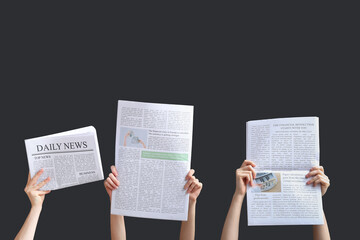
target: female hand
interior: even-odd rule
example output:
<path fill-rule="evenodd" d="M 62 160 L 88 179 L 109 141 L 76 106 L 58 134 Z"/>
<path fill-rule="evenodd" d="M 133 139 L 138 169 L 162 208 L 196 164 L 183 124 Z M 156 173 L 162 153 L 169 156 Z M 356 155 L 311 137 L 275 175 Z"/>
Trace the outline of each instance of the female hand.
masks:
<path fill-rule="evenodd" d="M 321 186 L 322 197 L 326 192 L 327 190 L 330 185 L 330 179 L 326 176 L 324 172 L 324 168 L 321 166 L 315 166 L 309 170 L 309 173 L 305 176 L 306 178 L 313 177 L 305 184 L 313 184 L 313 186 L 317 186 L 315 185 L 320 184 Z"/>
<path fill-rule="evenodd" d="M 45 185 L 50 181 L 50 177 L 47 178 L 43 181 L 37 184 L 37 181 L 44 171 L 43 169 L 40 169 L 31 180 L 29 172 L 28 179 L 28 180 L 24 190 L 28 197 L 31 203 L 32 207 L 42 207 L 43 202 L 45 198 L 45 195 L 51 192 L 50 190 L 46 191 L 38 190 L 41 188 Z"/>
<path fill-rule="evenodd" d="M 246 194 L 247 189 L 247 185 L 249 182 L 252 187 L 254 185 L 253 180 L 256 176 L 256 171 L 255 173 L 254 167 L 256 166 L 253 161 L 248 160 L 244 160 L 244 161 L 241 166 L 241 167 L 236 170 L 236 188 L 235 193 L 240 195 L 243 196 Z"/>
<path fill-rule="evenodd" d="M 120 184 L 120 183 L 116 178 L 118 175 L 118 173 L 115 166 L 113 164 L 111 167 L 111 171 L 112 171 L 109 175 L 109 176 L 104 182 L 105 189 L 109 196 L 111 201 L 112 194 L 112 191 L 116 189 L 117 189 Z"/>
<path fill-rule="evenodd" d="M 188 190 L 185 192 L 189 193 L 189 198 L 190 202 L 196 202 L 196 200 L 200 193 L 202 189 L 203 185 L 193 174 L 195 173 L 195 169 L 191 169 L 186 176 L 185 179 L 188 182 L 184 185 L 184 189 Z"/>

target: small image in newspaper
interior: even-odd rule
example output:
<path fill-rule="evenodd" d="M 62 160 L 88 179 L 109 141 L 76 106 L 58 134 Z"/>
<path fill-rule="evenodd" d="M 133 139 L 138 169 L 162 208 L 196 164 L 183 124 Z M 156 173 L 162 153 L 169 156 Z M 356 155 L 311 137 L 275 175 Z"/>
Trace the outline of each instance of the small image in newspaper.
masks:
<path fill-rule="evenodd" d="M 41 169 L 45 170 L 38 181 L 39 183 L 48 177 L 51 179 L 41 190 L 54 190 L 82 184 L 96 181 L 104 179 L 98 143 L 96 131 L 94 127 L 90 126 L 56 134 L 40 137 L 25 140 L 25 144 L 30 172 L 31 178 Z"/>
<path fill-rule="evenodd" d="M 256 172 L 256 177 L 254 180 L 255 184 L 256 185 L 249 189 L 253 192 L 281 192 L 281 173 L 269 172 L 258 172 L 257 174 Z"/>

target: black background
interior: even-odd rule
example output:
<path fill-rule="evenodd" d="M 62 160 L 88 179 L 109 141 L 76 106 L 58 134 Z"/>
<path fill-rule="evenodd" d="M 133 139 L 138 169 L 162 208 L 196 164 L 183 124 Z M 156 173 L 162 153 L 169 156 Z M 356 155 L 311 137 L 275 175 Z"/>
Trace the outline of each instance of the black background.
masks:
<path fill-rule="evenodd" d="M 233 194 L 235 183 L 234 173 L 245 158 L 245 122 L 249 120 L 298 116 L 318 116 L 320 120 L 321 163 L 331 180 L 331 186 L 322 200 L 333 240 L 354 229 L 350 219 L 359 209 L 354 203 L 356 199 L 356 170 L 358 166 L 359 106 L 359 95 L 356 83 L 359 79 L 358 26 L 352 12 L 353 6 L 323 5 L 276 5 L 256 2 L 256 6 L 234 5 L 228 3 L 178 4 L 137 3 L 132 6 L 120 6 L 91 4 L 81 5 L 23 5 L 2 7 L 1 72 L 1 210 L 1 239 L 10 239 L 15 236 L 28 214 L 30 204 L 23 190 L 26 183 L 28 168 L 24 143 L 25 139 L 92 125 L 97 129 L 104 173 L 108 175 L 110 165 L 114 164 L 114 155 L 117 99 L 127 100 L 195 105 L 192 165 L 204 187 L 197 204 L 196 239 L 219 239 L 226 214 Z M 109 200 L 101 181 L 55 191 L 46 197 L 35 239 L 110 239 L 109 222 Z M 177 239 L 181 222 L 134 218 L 126 217 L 127 239 Z M 246 202 L 241 213 L 240 234 L 242 239 L 312 239 L 312 226 L 283 226 L 247 227 Z"/>

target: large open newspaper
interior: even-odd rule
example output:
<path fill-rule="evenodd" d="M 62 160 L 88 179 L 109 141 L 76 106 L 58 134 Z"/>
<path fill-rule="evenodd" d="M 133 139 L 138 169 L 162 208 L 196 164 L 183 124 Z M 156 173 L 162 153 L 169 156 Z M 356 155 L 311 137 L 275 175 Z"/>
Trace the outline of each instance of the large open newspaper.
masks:
<path fill-rule="evenodd" d="M 247 159 L 255 161 L 257 174 L 255 180 L 256 186 L 248 189 L 247 195 L 248 225 L 306 225 L 323 224 L 321 190 L 319 184 L 315 187 L 306 184 L 307 180 L 305 176 L 313 166 L 319 166 L 319 125 L 317 117 L 301 117 L 297 118 L 285 118 L 251 121 L 247 122 L 246 131 L 246 144 Z"/>
<path fill-rule="evenodd" d="M 193 106 L 162 104 L 125 101 L 118 101 L 115 164 L 119 174 L 118 179 L 121 185 L 112 194 L 111 214 L 150 218 L 177 220 L 187 220 L 189 196 L 183 188 L 185 184 L 185 177 L 190 168 L 192 140 L 193 116 Z"/>
<path fill-rule="evenodd" d="M 51 178 L 50 182 L 45 185 L 41 190 L 54 190 L 104 179 L 100 155 L 96 131 L 94 127 L 90 126 L 65 132 L 25 140 L 25 143 L 31 178 L 42 168 L 45 170 L 39 179 L 38 182 L 42 181 L 48 177 Z"/>

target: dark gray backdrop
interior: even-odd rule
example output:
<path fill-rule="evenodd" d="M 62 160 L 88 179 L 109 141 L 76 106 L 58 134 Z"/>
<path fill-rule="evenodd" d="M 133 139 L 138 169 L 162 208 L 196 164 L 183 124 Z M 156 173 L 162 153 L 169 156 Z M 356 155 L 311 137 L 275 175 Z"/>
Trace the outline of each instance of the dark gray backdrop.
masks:
<path fill-rule="evenodd" d="M 115 131 L 117 100 L 126 100 L 195 105 L 192 167 L 196 170 L 196 176 L 205 184 L 197 205 L 196 239 L 219 239 L 235 185 L 234 172 L 245 158 L 245 122 L 249 120 L 293 116 L 318 116 L 320 120 L 321 163 L 332 181 L 330 189 L 323 199 L 332 238 L 337 239 L 352 225 L 345 220 L 356 207 L 351 204 L 353 183 L 351 169 L 356 169 L 359 97 L 354 80 L 358 80 L 355 69 L 356 38 L 353 34 L 351 17 L 338 14 L 337 6 L 281 6 L 288 11 L 281 11 L 277 7 L 260 4 L 256 7 L 206 4 L 197 6 L 141 4 L 137 6 L 44 6 L 23 5 L 4 9 L 6 13 L 3 23 L 1 82 L 1 173 L 2 190 L 1 194 L 2 222 L 1 239 L 13 239 L 31 207 L 23 189 L 26 183 L 28 168 L 24 143 L 24 139 L 92 125 L 97 129 L 105 176 L 114 162 Z M 109 201 L 102 182 L 93 183 L 55 191 L 46 197 L 35 239 L 109 239 Z M 126 217 L 127 239 L 177 239 L 181 222 L 143 219 Z M 240 233 L 243 239 L 311 239 L 312 226 L 247 227 L 246 203 L 241 214 Z"/>

